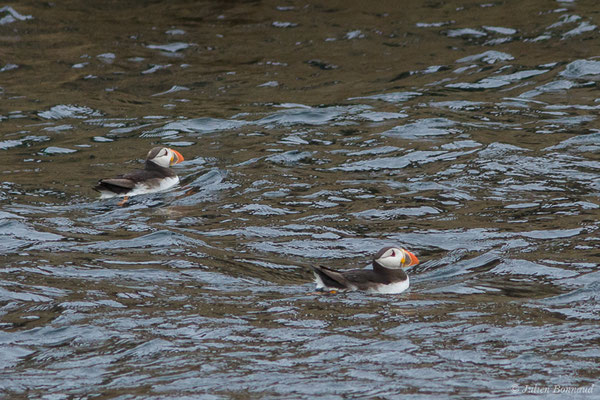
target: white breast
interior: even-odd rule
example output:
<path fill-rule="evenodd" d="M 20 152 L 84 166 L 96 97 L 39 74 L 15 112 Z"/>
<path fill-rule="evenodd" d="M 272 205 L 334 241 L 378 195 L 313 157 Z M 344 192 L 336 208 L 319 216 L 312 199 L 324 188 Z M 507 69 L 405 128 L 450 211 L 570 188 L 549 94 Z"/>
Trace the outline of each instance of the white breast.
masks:
<path fill-rule="evenodd" d="M 407 279 L 403 281 L 393 283 L 386 285 L 378 285 L 377 287 L 367 290 L 371 293 L 386 294 L 397 294 L 401 293 L 407 289 L 410 284 L 408 276 Z"/>
<path fill-rule="evenodd" d="M 108 191 L 101 191 L 101 199 L 116 197 L 134 196 L 137 195 L 152 193 L 163 191 L 171 188 L 179 183 L 179 179 L 176 175 L 175 177 L 167 177 L 160 180 L 160 184 L 157 186 L 152 186 L 145 184 L 141 182 L 134 187 L 130 192 L 122 194 L 116 194 L 112 192 Z"/>
<path fill-rule="evenodd" d="M 167 177 L 160 180 L 160 184 L 157 186 L 150 186 L 143 183 L 136 185 L 132 191 L 127 195 L 131 196 L 158 192 L 166 190 L 178 184 L 180 179 L 176 176 L 174 177 Z"/>

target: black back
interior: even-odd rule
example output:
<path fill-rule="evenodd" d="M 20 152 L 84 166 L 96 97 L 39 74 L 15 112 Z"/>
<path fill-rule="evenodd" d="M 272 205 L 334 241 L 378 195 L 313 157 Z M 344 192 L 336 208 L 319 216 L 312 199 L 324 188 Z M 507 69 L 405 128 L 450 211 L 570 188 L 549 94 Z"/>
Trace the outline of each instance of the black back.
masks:
<path fill-rule="evenodd" d="M 135 187 L 135 185 L 141 182 L 147 182 L 158 181 L 161 179 L 168 177 L 175 177 L 176 173 L 169 168 L 162 167 L 149 160 L 146 160 L 144 170 L 136 170 L 125 174 L 119 175 L 111 179 L 104 179 L 100 180 L 93 190 L 102 191 L 108 191 L 119 194 L 125 194 Z"/>

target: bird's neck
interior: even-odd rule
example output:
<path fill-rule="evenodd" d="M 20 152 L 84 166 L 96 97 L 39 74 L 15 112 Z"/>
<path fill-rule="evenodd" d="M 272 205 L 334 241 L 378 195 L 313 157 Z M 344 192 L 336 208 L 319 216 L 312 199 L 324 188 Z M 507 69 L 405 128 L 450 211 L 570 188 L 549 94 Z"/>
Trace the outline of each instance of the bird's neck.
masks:
<path fill-rule="evenodd" d="M 400 280 L 404 280 L 408 278 L 407 273 L 401 268 L 396 269 L 386 268 L 376 261 L 373 261 L 373 270 L 378 274 L 391 282 Z"/>
<path fill-rule="evenodd" d="M 171 169 L 167 167 L 163 167 L 157 164 L 150 160 L 146 160 L 145 165 L 145 169 L 149 171 L 157 171 L 166 176 L 175 176 L 176 174 Z"/>

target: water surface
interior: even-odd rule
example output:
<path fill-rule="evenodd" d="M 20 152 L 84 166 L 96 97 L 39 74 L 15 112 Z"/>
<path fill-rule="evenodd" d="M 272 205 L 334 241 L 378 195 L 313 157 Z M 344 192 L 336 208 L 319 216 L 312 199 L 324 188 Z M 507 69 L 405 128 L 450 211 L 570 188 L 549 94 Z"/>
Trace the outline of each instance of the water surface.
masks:
<path fill-rule="evenodd" d="M 581 1 L 506 3 L 408 1 L 399 6 L 356 2 L 226 2 L 98 3 L 70 1 L 44 4 L 26 3 L 0 7 L 0 102 L 0 254 L 0 391 L 8 398 L 157 398 L 484 398 L 595 397 L 598 392 L 600 254 L 598 248 L 600 173 L 597 79 L 600 73 L 596 4 Z M 394 243 L 416 253 L 423 263 L 410 269 L 411 289 L 401 295 L 315 294 L 309 265 L 319 263 L 338 268 L 365 267 L 376 250 Z M 155 145 L 172 146 L 187 158 L 175 167 L 182 185 L 168 192 L 134 197 L 124 206 L 102 199 L 91 189 L 97 179 L 139 167 L 147 151 Z"/>

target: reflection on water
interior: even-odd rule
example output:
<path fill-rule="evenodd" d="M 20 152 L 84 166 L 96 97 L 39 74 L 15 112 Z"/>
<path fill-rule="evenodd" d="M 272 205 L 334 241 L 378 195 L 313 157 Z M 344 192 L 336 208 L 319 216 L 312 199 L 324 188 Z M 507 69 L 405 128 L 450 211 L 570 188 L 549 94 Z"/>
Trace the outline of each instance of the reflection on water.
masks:
<path fill-rule="evenodd" d="M 384 4 L 340 3 L 220 3 L 92 4 L 77 2 L 0 7 L 0 38 L 6 50 L 0 62 L 0 172 L 0 252 L 4 258 L 0 274 L 0 390 L 9 396 L 38 398 L 182 398 L 256 398 L 440 397 L 452 393 L 458 398 L 537 396 L 530 388 L 553 390 L 555 384 L 581 390 L 572 396 L 589 397 L 597 388 L 599 273 L 598 245 L 600 176 L 597 80 L 599 72 L 594 5 L 575 2 L 529 2 L 516 12 L 512 4 L 408 1 L 401 10 Z M 400 295 L 316 295 L 308 266 L 314 262 L 341 269 L 364 266 L 378 249 L 393 243 L 414 251 L 423 263 L 410 269 L 411 289 Z M 138 168 L 149 149 L 157 144 L 173 146 L 187 158 L 175 167 L 182 184 L 167 192 L 134 197 L 122 208 L 115 200 L 99 200 L 91 188 L 99 178 Z"/>

